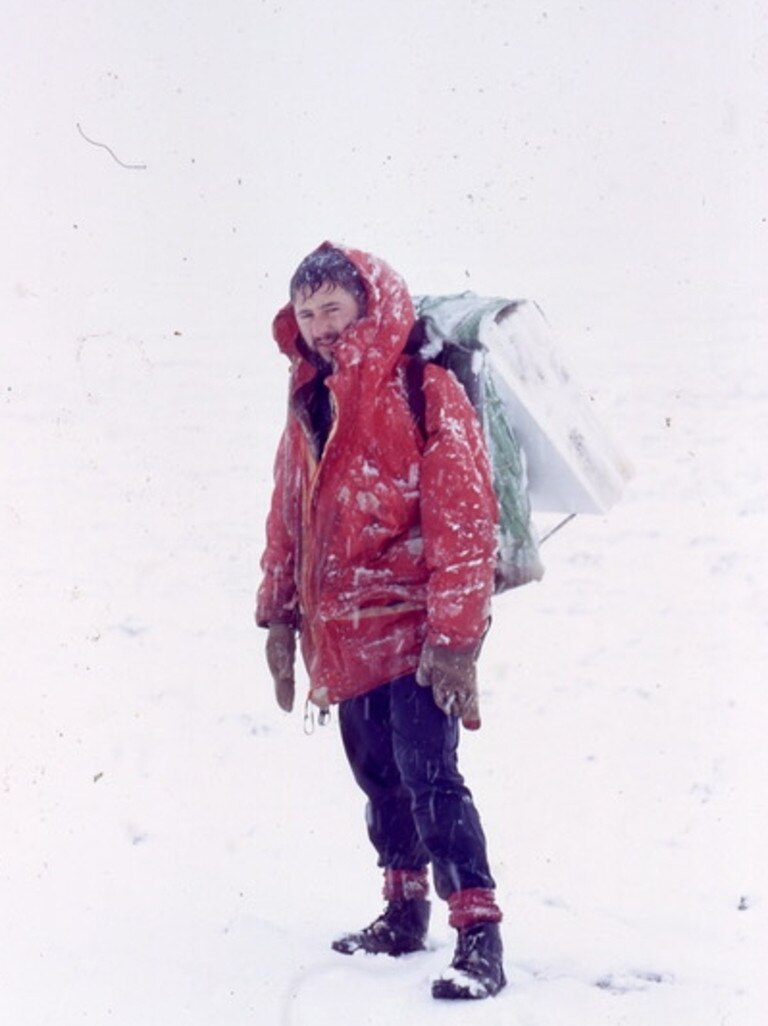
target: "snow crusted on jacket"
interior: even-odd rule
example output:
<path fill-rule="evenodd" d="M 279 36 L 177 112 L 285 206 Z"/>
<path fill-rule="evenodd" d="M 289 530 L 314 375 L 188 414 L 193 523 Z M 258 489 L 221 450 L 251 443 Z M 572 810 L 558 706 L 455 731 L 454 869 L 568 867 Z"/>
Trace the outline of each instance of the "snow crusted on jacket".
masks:
<path fill-rule="evenodd" d="M 487 626 L 492 589 L 498 513 L 481 427 L 463 389 L 451 373 L 429 364 L 424 375 L 426 442 L 415 422 L 408 402 L 403 351 L 413 324 L 413 307 L 405 282 L 383 261 L 368 254 L 336 245 L 357 266 L 368 294 L 367 314 L 348 328 L 334 347 L 334 371 L 325 379 L 332 398 L 333 422 L 323 452 L 319 454 L 308 411 L 319 380 L 319 365 L 302 341 L 290 303 L 274 318 L 274 338 L 291 361 L 288 418 L 277 452 L 256 613 L 258 624 L 289 623 L 300 629 L 302 651 L 310 681 L 310 698 L 321 705 L 337 702 L 414 671 L 425 640 L 462 651 L 476 648 Z"/>

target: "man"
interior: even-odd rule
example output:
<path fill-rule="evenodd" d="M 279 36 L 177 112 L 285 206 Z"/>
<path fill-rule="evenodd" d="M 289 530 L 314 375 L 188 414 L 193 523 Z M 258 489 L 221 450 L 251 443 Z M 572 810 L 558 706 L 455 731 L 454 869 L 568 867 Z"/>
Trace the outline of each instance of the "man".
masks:
<path fill-rule="evenodd" d="M 398 955 L 425 949 L 429 914 L 427 866 L 431 864 L 436 891 L 449 905 L 449 922 L 458 932 L 452 966 L 431 987 L 436 998 L 471 999 L 495 995 L 505 984 L 497 904 L 479 815 L 456 765 L 460 719 L 468 730 L 480 727 L 475 664 L 490 617 L 498 513 L 481 427 L 462 387 L 450 372 L 428 363 L 423 374 L 424 428 L 413 414 L 404 351 L 415 319 L 406 284 L 382 261 L 368 254 L 325 243 L 301 262 L 290 283 L 290 300 L 273 322 L 276 341 L 291 362 L 289 413 L 275 463 L 275 478 L 256 614 L 257 624 L 268 628 L 267 657 L 279 706 L 289 712 L 294 702 L 295 637 L 298 632 L 310 682 L 309 699 L 323 710 L 337 703 L 343 744 L 355 779 L 368 798 L 367 828 L 384 874 L 385 912 L 370 925 L 333 942 L 336 952 Z"/>

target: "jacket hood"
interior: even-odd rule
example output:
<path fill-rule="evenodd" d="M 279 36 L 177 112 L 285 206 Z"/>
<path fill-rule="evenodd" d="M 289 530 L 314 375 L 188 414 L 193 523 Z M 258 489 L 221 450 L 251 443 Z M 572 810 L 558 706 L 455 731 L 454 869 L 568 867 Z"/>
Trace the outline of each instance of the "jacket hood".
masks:
<path fill-rule="evenodd" d="M 364 283 L 367 294 L 367 308 L 365 316 L 349 327 L 338 342 L 334 353 L 337 369 L 357 365 L 365 354 L 366 362 L 380 364 L 383 373 L 394 365 L 405 347 L 414 319 L 414 309 L 408 289 L 402 278 L 384 261 L 373 255 L 325 240 L 316 250 L 336 249 L 343 253 L 356 267 Z M 273 335 L 280 349 L 293 362 L 308 360 L 307 348 L 300 335 L 292 304 L 288 302 L 277 314 L 273 323 Z"/>

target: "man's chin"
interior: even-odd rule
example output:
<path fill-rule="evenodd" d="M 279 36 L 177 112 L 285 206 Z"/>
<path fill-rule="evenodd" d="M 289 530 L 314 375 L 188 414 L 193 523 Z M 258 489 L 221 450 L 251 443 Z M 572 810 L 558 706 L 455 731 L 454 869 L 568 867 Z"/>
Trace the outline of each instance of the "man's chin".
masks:
<path fill-rule="evenodd" d="M 328 360 L 335 349 L 339 339 L 338 336 L 333 339 L 323 340 L 316 342 L 314 346 L 316 352 L 322 357 Z"/>

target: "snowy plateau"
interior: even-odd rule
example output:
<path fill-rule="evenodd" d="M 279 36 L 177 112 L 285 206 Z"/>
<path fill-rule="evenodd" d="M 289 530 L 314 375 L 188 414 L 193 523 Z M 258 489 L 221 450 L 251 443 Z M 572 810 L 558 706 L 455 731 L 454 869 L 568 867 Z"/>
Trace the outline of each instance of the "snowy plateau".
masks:
<path fill-rule="evenodd" d="M 0 1019 L 6 1026 L 438 1026 L 761 1026 L 768 1021 L 768 811 L 767 807 L 768 525 L 768 175 L 768 15 L 761 3 L 637 2 L 339 2 L 5 0 L 0 48 L 0 125 L 3 137 L 0 276 Z M 564 359 L 637 471 L 619 504 L 604 516 L 580 516 L 544 544 L 545 579 L 498 598 L 481 664 L 483 729 L 462 739 L 462 765 L 483 817 L 503 911 L 508 986 L 496 999 L 457 1007 L 431 999 L 429 983 L 450 961 L 453 937 L 437 901 L 428 952 L 395 960 L 334 955 L 329 940 L 380 912 L 380 875 L 364 834 L 363 803 L 341 755 L 336 718 L 305 735 L 300 708 L 288 717 L 276 707 L 252 615 L 274 452 L 284 416 L 287 373 L 269 331 L 297 261 L 326 237 L 374 251 L 401 272 L 414 292 L 463 292 L 536 299 L 556 330 Z"/>

